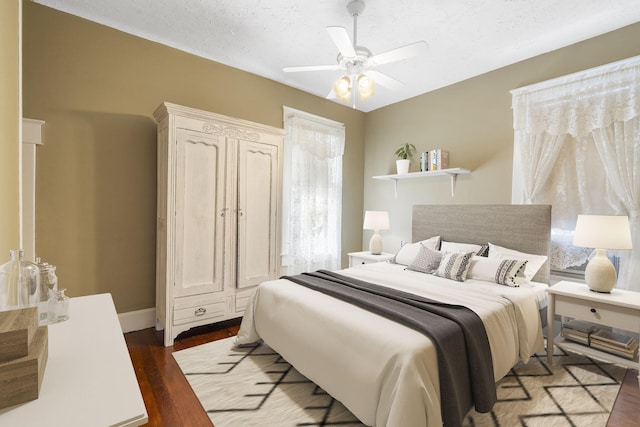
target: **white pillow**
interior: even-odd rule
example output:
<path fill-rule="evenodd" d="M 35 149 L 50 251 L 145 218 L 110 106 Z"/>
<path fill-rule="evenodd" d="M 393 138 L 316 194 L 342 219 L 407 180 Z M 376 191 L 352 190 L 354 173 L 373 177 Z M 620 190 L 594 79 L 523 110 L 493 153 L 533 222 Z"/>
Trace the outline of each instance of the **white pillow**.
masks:
<path fill-rule="evenodd" d="M 467 275 L 467 279 L 475 279 L 515 287 L 517 287 L 527 282 L 524 273 L 525 268 L 528 260 L 491 259 L 475 255 L 471 261 Z"/>
<path fill-rule="evenodd" d="M 488 250 L 488 246 L 484 245 L 465 243 L 442 241 L 440 245 L 440 250 L 443 252 L 453 252 L 457 253 L 462 252 L 474 252 L 475 255 L 485 256 L 485 252 Z"/>
<path fill-rule="evenodd" d="M 420 250 L 422 244 L 427 248 L 433 250 L 437 250 L 440 243 L 440 236 L 435 236 L 428 239 L 424 240 L 420 242 L 412 243 L 403 245 L 400 249 L 396 254 L 392 260 L 393 263 L 399 264 L 407 266 L 412 263 L 418 254 Z"/>
<path fill-rule="evenodd" d="M 467 274 L 474 252 L 467 252 L 465 253 L 462 252 L 458 253 L 442 253 L 442 258 L 438 267 L 432 274 L 437 276 L 462 282 L 466 281 Z"/>
<path fill-rule="evenodd" d="M 489 250 L 488 259 L 499 259 L 503 260 L 506 259 L 527 260 L 527 262 L 524 273 L 527 281 L 531 281 L 538 271 L 547 260 L 548 256 L 530 254 L 507 248 L 495 245 L 489 242 Z"/>

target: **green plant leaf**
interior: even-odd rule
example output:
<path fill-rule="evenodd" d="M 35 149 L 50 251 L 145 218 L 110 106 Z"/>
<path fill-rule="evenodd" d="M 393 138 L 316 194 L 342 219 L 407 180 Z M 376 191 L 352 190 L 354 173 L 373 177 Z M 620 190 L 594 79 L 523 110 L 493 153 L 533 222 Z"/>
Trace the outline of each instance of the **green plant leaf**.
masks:
<path fill-rule="evenodd" d="M 403 159 L 408 159 L 412 158 L 414 153 L 416 152 L 416 148 L 413 144 L 407 143 L 406 143 L 402 145 L 395 151 L 395 154 L 398 158 Z"/>

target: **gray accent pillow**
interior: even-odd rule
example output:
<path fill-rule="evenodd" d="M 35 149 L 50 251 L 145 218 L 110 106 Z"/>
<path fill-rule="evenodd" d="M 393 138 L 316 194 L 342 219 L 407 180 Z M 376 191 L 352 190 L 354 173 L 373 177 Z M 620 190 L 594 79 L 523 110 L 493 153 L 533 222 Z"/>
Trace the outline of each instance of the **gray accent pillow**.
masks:
<path fill-rule="evenodd" d="M 458 281 L 463 282 L 466 280 L 467 272 L 469 268 L 471 260 L 475 252 L 468 252 L 464 253 L 444 253 L 437 269 L 432 274 L 436 276 Z"/>
<path fill-rule="evenodd" d="M 442 253 L 436 250 L 433 250 L 420 243 L 420 247 L 418 253 L 414 259 L 412 263 L 407 266 L 407 269 L 420 272 L 429 274 L 438 268 L 442 257 Z"/>

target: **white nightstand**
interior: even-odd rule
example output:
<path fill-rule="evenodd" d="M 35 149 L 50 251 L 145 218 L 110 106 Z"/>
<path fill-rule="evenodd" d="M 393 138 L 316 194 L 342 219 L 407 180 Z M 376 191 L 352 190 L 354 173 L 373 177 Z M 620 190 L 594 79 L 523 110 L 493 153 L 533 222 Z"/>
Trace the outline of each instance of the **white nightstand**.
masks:
<path fill-rule="evenodd" d="M 367 264 L 371 263 L 388 261 L 394 258 L 394 254 L 386 253 L 382 253 L 378 255 L 374 255 L 369 251 L 363 251 L 361 252 L 356 252 L 348 253 L 349 259 L 349 267 L 355 267 L 359 265 Z"/>
<path fill-rule="evenodd" d="M 638 357 L 634 360 L 630 360 L 558 337 L 554 337 L 554 319 L 555 315 L 565 316 L 598 324 L 626 330 L 637 335 L 640 331 L 640 293 L 616 289 L 609 293 L 599 293 L 588 290 L 587 285 L 573 282 L 562 281 L 548 288 L 548 323 L 547 346 L 547 361 L 551 364 L 553 353 L 553 345 L 598 359 L 635 369 L 639 369 Z"/>

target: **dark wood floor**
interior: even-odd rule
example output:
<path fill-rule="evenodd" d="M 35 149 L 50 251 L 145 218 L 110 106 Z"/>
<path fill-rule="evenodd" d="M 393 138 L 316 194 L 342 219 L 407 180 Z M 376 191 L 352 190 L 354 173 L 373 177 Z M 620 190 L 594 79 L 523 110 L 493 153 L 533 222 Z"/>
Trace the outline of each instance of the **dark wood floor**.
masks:
<path fill-rule="evenodd" d="M 148 426 L 181 427 L 213 426 L 171 354 L 176 351 L 236 335 L 239 327 L 239 321 L 232 321 L 201 328 L 197 328 L 180 337 L 172 347 L 163 347 L 162 342 L 162 335 L 151 329 L 127 333 L 125 338 L 142 393 L 149 417 Z M 628 370 L 608 423 L 607 427 L 628 427 L 640 425 L 640 392 L 638 387 L 637 370 Z"/>

